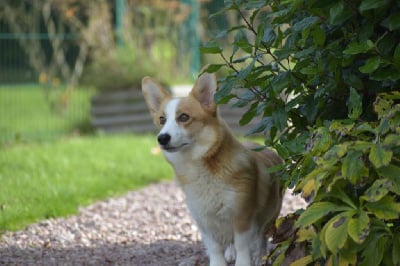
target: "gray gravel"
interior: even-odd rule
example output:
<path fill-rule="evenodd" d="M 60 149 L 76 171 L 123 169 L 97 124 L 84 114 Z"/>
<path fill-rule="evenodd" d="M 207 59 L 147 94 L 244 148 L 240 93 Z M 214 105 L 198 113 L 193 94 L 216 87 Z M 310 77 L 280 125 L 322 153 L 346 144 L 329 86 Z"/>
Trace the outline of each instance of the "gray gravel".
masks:
<path fill-rule="evenodd" d="M 151 185 L 139 191 L 132 191 L 121 197 L 101 201 L 87 207 L 80 209 L 78 215 L 65 218 L 51 219 L 32 224 L 22 231 L 4 233 L 0 239 L 0 265 L 180 265 L 206 265 L 207 261 L 204 248 L 197 229 L 189 215 L 184 202 L 184 194 L 171 181 Z M 305 206 L 305 202 L 287 192 L 280 215 L 284 215 Z"/>

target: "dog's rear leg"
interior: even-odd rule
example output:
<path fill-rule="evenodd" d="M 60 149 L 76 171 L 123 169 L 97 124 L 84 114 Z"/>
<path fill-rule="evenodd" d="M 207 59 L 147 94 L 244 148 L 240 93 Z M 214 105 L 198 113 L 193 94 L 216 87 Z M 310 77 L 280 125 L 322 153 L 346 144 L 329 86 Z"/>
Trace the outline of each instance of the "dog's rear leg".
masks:
<path fill-rule="evenodd" d="M 226 266 L 227 264 L 224 257 L 223 251 L 223 247 L 214 239 L 210 236 L 203 233 L 202 236 L 203 241 L 206 247 L 208 254 L 210 258 L 210 266 Z"/>
<path fill-rule="evenodd" d="M 249 230 L 242 232 L 235 232 L 234 237 L 234 243 L 236 251 L 236 259 L 235 266 L 247 266 L 252 265 L 251 262 L 251 257 L 250 250 L 252 235 L 252 231 L 250 228 Z"/>

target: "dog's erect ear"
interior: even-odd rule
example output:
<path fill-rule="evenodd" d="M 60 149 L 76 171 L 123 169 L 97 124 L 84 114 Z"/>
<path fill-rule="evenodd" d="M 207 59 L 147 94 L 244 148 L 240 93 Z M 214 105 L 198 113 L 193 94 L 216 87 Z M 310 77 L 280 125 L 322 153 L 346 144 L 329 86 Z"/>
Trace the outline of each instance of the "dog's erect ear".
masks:
<path fill-rule="evenodd" d="M 142 92 L 146 101 L 151 113 L 154 113 L 158 111 L 163 100 L 166 98 L 170 97 L 170 94 L 159 84 L 156 81 L 149 77 L 144 77 L 142 80 Z"/>
<path fill-rule="evenodd" d="M 215 74 L 205 73 L 203 73 L 197 80 L 190 94 L 196 98 L 200 103 L 203 108 L 207 111 L 212 112 L 210 113 L 216 114 L 216 111 L 217 107 L 214 101 L 214 95 L 217 89 L 217 83 Z"/>

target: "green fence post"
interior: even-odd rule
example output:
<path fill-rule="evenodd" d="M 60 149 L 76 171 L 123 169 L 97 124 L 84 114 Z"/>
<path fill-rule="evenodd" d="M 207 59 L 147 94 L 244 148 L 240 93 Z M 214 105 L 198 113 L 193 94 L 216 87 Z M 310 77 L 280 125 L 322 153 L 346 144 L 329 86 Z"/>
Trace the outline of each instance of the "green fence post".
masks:
<path fill-rule="evenodd" d="M 196 78 L 200 69 L 200 62 L 199 39 L 198 29 L 199 21 L 199 5 L 197 0 L 181 0 L 181 3 L 188 5 L 190 9 L 190 13 L 188 17 L 183 24 L 185 29 L 183 38 L 179 41 L 186 41 L 188 45 L 187 50 L 191 54 L 190 59 L 191 59 L 190 66 L 190 75 L 194 78 Z"/>
<path fill-rule="evenodd" d="M 117 45 L 122 46 L 124 42 L 123 33 L 123 29 L 125 6 L 125 0 L 115 0 L 115 21 L 116 33 L 116 37 Z"/>

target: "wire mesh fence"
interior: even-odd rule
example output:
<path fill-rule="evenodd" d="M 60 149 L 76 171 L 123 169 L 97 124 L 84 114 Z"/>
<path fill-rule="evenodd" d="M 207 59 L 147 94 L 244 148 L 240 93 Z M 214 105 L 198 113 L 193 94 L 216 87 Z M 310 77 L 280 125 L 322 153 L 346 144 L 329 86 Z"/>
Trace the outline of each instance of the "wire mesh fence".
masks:
<path fill-rule="evenodd" d="M 0 143 L 18 140 L 45 139 L 84 130 L 89 127 L 90 111 L 90 99 L 97 90 L 126 88 L 139 81 L 145 75 L 152 75 L 158 79 L 169 83 L 192 76 L 199 70 L 198 37 L 198 2 L 194 0 L 143 1 L 139 0 L 77 1 L 23 0 L 17 1 L 5 0 L 0 15 Z"/>

